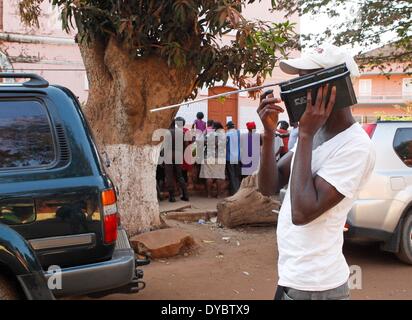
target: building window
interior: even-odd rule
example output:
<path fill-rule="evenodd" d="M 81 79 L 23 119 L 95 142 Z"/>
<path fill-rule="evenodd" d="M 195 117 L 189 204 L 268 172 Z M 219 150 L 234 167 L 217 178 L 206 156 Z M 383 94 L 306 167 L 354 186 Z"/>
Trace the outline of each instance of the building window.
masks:
<path fill-rule="evenodd" d="M 359 82 L 359 96 L 371 96 L 372 94 L 372 79 L 360 79 Z"/>
<path fill-rule="evenodd" d="M 402 82 L 402 95 L 403 97 L 407 97 L 412 98 L 412 78 L 404 78 Z"/>

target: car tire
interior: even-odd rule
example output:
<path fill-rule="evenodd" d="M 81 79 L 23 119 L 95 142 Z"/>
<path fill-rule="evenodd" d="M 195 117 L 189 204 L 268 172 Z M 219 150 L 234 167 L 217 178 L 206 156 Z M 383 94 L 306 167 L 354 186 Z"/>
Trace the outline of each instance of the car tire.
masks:
<path fill-rule="evenodd" d="M 0 301 L 5 300 L 19 300 L 19 294 L 17 289 L 14 283 L 8 279 L 7 278 L 6 276 L 0 274 Z"/>
<path fill-rule="evenodd" d="M 398 253 L 397 254 L 398 258 L 402 261 L 408 264 L 412 264 L 412 212 L 411 212 L 405 217 L 400 233 L 401 231 L 400 240 L 400 248 Z"/>

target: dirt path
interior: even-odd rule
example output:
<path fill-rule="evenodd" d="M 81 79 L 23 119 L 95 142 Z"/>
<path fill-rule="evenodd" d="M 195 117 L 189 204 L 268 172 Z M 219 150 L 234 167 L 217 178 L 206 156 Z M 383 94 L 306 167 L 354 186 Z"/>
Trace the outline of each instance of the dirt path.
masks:
<path fill-rule="evenodd" d="M 223 229 L 211 224 L 202 225 L 195 223 L 186 224 L 169 220 L 167 224 L 186 230 L 192 234 L 198 244 L 197 248 L 187 256 L 181 256 L 169 259 L 154 261 L 151 265 L 144 267 L 147 286 L 142 292 L 132 295 L 111 295 L 105 299 L 235 299 L 273 299 L 277 277 L 277 269 L 276 265 L 277 253 L 274 228 L 264 227 L 246 228 L 234 230 Z M 349 265 L 357 264 L 362 268 L 363 290 L 352 290 L 352 299 L 412 299 L 412 267 L 400 263 L 393 255 L 382 253 L 376 245 L 347 244 L 344 249 Z M 222 237 L 231 237 L 228 243 Z"/>
<path fill-rule="evenodd" d="M 275 262 L 275 255 L 274 246 L 275 238 L 273 228 L 251 228 L 236 231 L 219 228 L 210 224 L 201 225 L 194 223 L 186 224 L 168 220 L 169 226 L 176 226 L 191 233 L 199 246 L 186 257 L 182 256 L 152 262 L 149 266 L 144 267 L 147 288 L 136 295 L 113 295 L 107 298 L 122 299 L 269 299 L 273 297 L 276 272 L 274 268 Z M 222 237 L 230 237 L 229 242 L 222 240 Z"/>

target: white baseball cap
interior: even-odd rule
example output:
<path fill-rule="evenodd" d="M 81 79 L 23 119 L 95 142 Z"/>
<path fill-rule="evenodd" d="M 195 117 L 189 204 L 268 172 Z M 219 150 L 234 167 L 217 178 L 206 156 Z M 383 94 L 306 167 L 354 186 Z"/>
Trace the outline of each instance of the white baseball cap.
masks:
<path fill-rule="evenodd" d="M 360 75 L 358 67 L 355 61 L 349 51 L 331 44 L 326 43 L 308 53 L 303 53 L 301 57 L 287 60 L 281 60 L 279 64 L 281 70 L 288 74 L 298 74 L 300 70 L 309 70 L 334 67 L 340 64 L 346 63 L 347 67 L 350 72 L 352 77 L 357 77 Z"/>

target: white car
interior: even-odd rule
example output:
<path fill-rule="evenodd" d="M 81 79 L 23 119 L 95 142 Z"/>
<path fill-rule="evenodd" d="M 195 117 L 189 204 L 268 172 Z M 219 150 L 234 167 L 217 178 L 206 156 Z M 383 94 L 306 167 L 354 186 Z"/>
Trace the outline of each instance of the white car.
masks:
<path fill-rule="evenodd" d="M 346 226 L 348 230 L 346 236 L 352 238 L 366 238 L 382 242 L 381 250 L 395 253 L 403 261 L 412 265 L 412 121 L 379 121 L 373 124 L 365 124 L 364 128 L 372 139 L 376 152 L 376 161 L 374 170 L 369 180 L 359 193 L 359 197 L 349 213 Z"/>
<path fill-rule="evenodd" d="M 372 124 L 364 124 L 363 127 L 373 142 L 376 152 L 376 160 L 373 172 L 369 180 L 361 190 L 355 203 L 348 215 L 347 222 L 344 229 L 346 238 L 357 239 L 367 239 L 381 242 L 381 250 L 395 253 L 403 261 L 412 265 L 412 121 L 380 121 Z M 280 193 L 280 200 L 283 201 L 286 189 L 282 189 Z"/>

